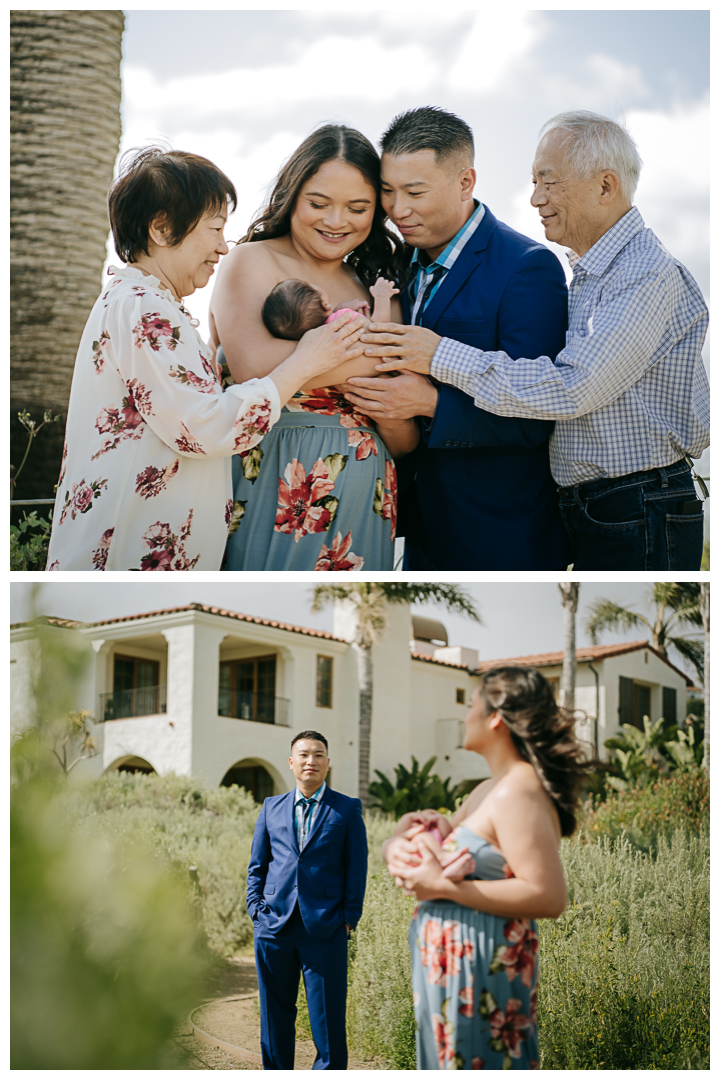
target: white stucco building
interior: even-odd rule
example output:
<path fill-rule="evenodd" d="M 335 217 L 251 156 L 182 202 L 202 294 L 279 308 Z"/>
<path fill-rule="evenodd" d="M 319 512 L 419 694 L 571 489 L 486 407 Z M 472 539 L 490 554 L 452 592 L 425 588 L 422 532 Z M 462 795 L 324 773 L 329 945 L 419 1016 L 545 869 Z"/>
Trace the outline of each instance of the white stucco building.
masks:
<path fill-rule="evenodd" d="M 121 768 L 194 775 L 210 784 L 239 782 L 260 798 L 289 789 L 293 780 L 287 761 L 291 736 L 304 729 L 320 730 L 329 740 L 332 786 L 351 795 L 357 794 L 358 694 L 353 615 L 349 609 L 336 607 L 333 634 L 198 604 L 86 624 L 55 618 L 47 620 L 57 634 L 74 634 L 87 643 L 91 658 L 74 707 L 94 713 L 100 754 L 78 767 L 78 775 L 91 776 Z M 371 767 L 392 776 L 395 765 L 437 756 L 435 771 L 457 783 L 490 775 L 484 759 L 460 748 L 463 716 L 481 672 L 499 662 L 523 663 L 540 668 L 550 680 L 560 680 L 561 652 L 480 663 L 476 651 L 449 644 L 443 624 L 411 613 L 408 605 L 389 606 L 386 632 L 373 650 L 374 690 Z M 623 722 L 642 723 L 642 715 L 684 718 L 686 688 L 692 681 L 643 641 L 578 650 L 577 708 L 588 714 L 578 733 L 599 746 Z M 38 658 L 32 627 L 21 624 L 11 628 L 11 710 L 14 730 L 25 728 L 32 713 L 32 674 Z"/>

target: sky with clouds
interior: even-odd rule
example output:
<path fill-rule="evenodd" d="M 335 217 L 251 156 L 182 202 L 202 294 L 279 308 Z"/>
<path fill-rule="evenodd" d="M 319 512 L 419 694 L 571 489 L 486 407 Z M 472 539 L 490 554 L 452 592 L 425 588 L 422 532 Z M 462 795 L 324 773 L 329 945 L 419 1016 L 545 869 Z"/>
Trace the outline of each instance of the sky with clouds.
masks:
<path fill-rule="evenodd" d="M 238 189 L 239 206 L 227 229 L 227 238 L 241 237 L 284 160 L 314 127 L 330 121 L 357 127 L 375 143 L 396 113 L 430 103 L 456 112 L 473 127 L 477 145 L 478 195 L 505 222 L 544 243 L 537 213 L 529 207 L 530 169 L 540 125 L 558 111 L 579 106 L 626 120 L 645 164 L 635 201 L 644 217 L 670 251 L 689 267 L 707 298 L 709 291 L 709 13 L 701 11 L 524 11 L 501 5 L 481 10 L 421 11 L 127 11 L 123 54 L 123 150 L 163 138 L 176 147 L 206 155 L 228 174 Z M 187 303 L 204 331 L 211 285 Z"/>

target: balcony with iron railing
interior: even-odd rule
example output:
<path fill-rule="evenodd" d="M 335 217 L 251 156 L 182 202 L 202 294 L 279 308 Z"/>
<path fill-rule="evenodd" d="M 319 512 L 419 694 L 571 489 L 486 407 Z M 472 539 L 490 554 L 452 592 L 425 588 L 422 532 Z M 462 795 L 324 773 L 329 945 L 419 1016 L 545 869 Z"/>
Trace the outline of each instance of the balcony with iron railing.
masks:
<path fill-rule="evenodd" d="M 289 700 L 269 694 L 220 688 L 218 710 L 219 715 L 233 718 L 289 727 Z"/>
<path fill-rule="evenodd" d="M 167 713 L 167 686 L 142 687 L 130 690 L 117 690 L 100 695 L 100 708 L 99 712 L 100 722 L 106 722 L 121 719 L 143 717 Z"/>

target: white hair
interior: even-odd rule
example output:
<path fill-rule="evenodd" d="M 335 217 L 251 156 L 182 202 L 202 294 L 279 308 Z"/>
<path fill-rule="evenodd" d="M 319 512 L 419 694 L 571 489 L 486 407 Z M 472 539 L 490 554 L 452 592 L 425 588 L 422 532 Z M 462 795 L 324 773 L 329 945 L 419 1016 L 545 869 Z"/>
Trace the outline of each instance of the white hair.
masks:
<path fill-rule="evenodd" d="M 621 194 L 628 202 L 632 201 L 638 182 L 642 161 L 633 138 L 624 126 L 604 116 L 585 110 L 571 110 L 558 114 L 545 123 L 538 134 L 540 139 L 554 129 L 567 133 L 560 145 L 565 150 L 566 160 L 582 179 L 589 179 L 604 169 L 614 172 L 618 177 Z"/>

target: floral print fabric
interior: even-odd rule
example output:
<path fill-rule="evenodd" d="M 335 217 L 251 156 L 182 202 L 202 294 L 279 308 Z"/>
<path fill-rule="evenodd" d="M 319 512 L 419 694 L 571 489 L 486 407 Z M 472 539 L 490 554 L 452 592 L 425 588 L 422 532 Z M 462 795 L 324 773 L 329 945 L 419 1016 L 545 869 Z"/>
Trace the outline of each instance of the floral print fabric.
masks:
<path fill-rule="evenodd" d="M 538 1069 L 536 1002 L 538 978 L 538 933 L 535 921 L 494 916 L 445 901 L 425 901 L 418 905 L 409 932 L 413 971 L 413 991 L 417 1028 L 417 1069 Z M 468 877 L 488 880 L 512 876 L 501 852 L 462 825 L 449 839 L 451 845 L 462 832 L 462 842 L 475 857 L 477 871 Z"/>
<path fill-rule="evenodd" d="M 211 348 L 202 341 L 188 312 L 156 279 L 132 267 L 109 269 L 110 282 L 94 306 L 79 346 L 70 398 L 65 449 L 54 514 L 48 569 L 58 571 L 89 570 L 219 570 L 232 517 L 231 455 L 252 453 L 280 415 L 279 397 L 272 379 L 256 379 L 221 390 Z"/>
<path fill-rule="evenodd" d="M 395 465 L 369 419 L 358 412 L 337 390 L 329 388 L 296 394 L 285 407 L 277 424 L 261 445 L 241 452 L 233 461 L 234 493 L 225 570 L 289 570 L 346 571 L 392 569 L 393 543 L 395 538 L 397 487 Z"/>

